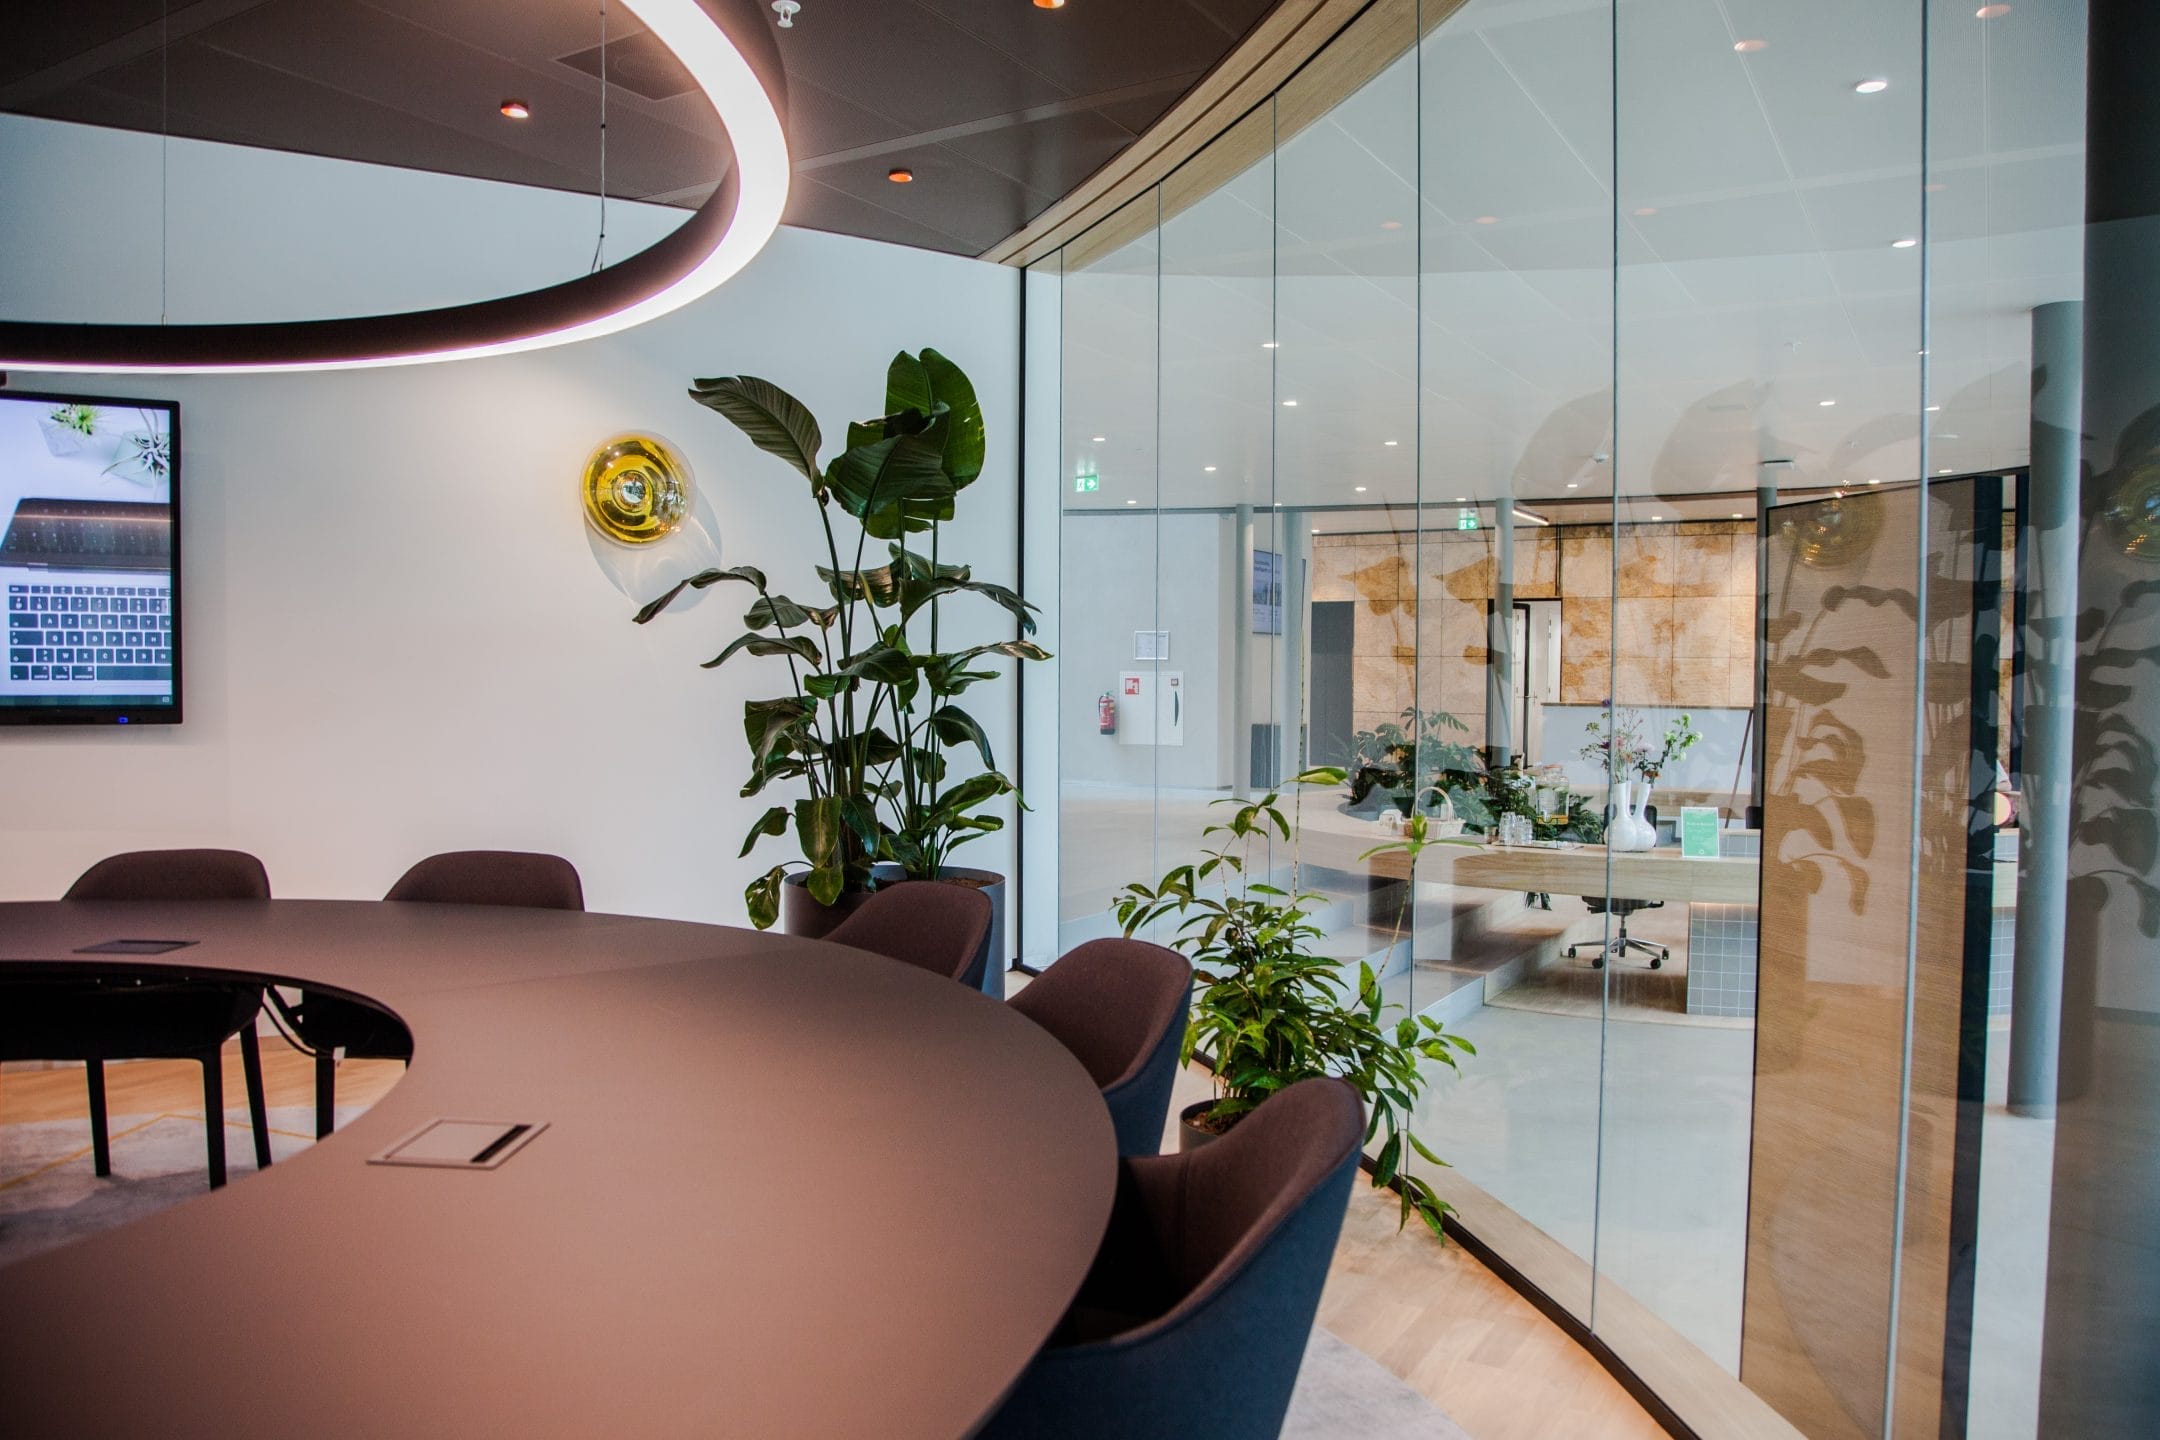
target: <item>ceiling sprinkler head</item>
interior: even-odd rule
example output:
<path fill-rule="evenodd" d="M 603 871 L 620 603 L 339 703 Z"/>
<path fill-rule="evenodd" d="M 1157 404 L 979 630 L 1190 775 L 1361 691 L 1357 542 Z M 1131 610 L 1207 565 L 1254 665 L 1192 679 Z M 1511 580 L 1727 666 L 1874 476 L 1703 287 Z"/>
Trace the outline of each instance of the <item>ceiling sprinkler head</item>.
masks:
<path fill-rule="evenodd" d="M 778 28 L 793 28 L 793 17 L 802 9 L 799 0 L 772 0 L 771 8 L 778 16 Z"/>

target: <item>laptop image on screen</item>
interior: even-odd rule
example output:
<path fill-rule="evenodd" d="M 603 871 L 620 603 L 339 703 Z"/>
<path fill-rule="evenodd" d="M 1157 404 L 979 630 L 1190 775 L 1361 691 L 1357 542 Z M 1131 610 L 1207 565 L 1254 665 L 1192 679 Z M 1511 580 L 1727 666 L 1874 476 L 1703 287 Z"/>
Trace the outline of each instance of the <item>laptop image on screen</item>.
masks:
<path fill-rule="evenodd" d="M 0 694 L 61 701 L 122 696 L 169 702 L 172 692 L 173 605 L 171 592 L 172 512 L 168 504 L 23 497 L 18 503 L 0 543 L 0 585 L 6 597 L 8 664 Z"/>

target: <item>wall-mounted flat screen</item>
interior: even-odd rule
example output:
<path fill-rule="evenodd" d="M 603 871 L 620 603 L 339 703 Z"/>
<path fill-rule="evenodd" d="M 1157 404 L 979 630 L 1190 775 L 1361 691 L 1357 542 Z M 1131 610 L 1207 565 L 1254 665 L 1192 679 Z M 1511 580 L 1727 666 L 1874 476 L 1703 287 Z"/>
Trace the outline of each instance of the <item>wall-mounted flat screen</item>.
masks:
<path fill-rule="evenodd" d="M 180 719 L 179 420 L 177 403 L 0 390 L 0 587 L 6 602 L 7 666 L 0 678 L 0 723 L 177 723 Z"/>

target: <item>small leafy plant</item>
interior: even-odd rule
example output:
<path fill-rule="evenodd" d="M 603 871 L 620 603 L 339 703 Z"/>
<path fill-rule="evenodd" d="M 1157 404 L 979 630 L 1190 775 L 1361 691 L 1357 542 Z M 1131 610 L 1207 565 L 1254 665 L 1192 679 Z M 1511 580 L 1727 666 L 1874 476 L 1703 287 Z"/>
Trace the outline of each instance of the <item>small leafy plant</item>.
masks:
<path fill-rule="evenodd" d="M 1211 1056 L 1217 1097 L 1198 1122 L 1217 1133 L 1229 1128 L 1273 1093 L 1306 1078 L 1331 1074 L 1353 1085 L 1371 1108 L 1366 1142 L 1385 1136 L 1374 1162 L 1373 1186 L 1399 1182 L 1402 1226 L 1414 1212 L 1438 1236 L 1449 1205 L 1408 1168 L 1411 1152 L 1437 1166 L 1446 1164 L 1411 1131 L 1414 1108 L 1428 1081 L 1421 1059 L 1457 1068 L 1457 1053 L 1475 1054 L 1473 1045 L 1429 1016 L 1391 1018 L 1372 965 L 1361 961 L 1355 995 L 1348 994 L 1335 962 L 1309 953 L 1323 933 L 1310 919 L 1318 894 L 1293 894 L 1249 875 L 1254 843 L 1294 841 L 1295 831 L 1280 807 L 1280 791 L 1255 802 L 1216 801 L 1235 808 L 1229 820 L 1202 831 L 1215 842 L 1198 864 L 1173 868 L 1157 885 L 1129 884 L 1113 899 L 1113 910 L 1128 937 L 1158 921 L 1179 917 L 1172 945 L 1192 959 L 1200 986 L 1184 1045 L 1185 1062 L 1204 1049 Z M 1347 777 L 1341 768 L 1323 767 L 1301 773 L 1293 785 L 1341 786 Z M 1411 821 L 1422 839 L 1422 816 Z"/>
<path fill-rule="evenodd" d="M 48 418 L 56 425 L 87 437 L 95 435 L 99 409 L 91 404 L 62 404 L 51 411 Z"/>
<path fill-rule="evenodd" d="M 1436 738 L 1444 732 L 1468 733 L 1466 724 L 1447 710 L 1421 711 L 1412 706 L 1401 713 L 1400 722 L 1385 722 L 1373 730 L 1359 731 L 1353 738 L 1349 776 L 1351 804 L 1360 804 L 1376 791 L 1407 816 L 1417 810 L 1437 807 L 1443 797 L 1455 805 L 1458 814 L 1471 824 L 1482 824 L 1484 761 L 1475 748 L 1459 741 Z"/>

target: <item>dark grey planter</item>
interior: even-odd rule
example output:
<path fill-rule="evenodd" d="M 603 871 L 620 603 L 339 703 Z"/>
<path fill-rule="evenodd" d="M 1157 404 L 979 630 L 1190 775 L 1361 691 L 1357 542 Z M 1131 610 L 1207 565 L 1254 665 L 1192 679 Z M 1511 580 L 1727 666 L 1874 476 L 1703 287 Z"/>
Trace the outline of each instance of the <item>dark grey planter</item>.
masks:
<path fill-rule="evenodd" d="M 1223 1137 L 1213 1132 L 1200 1128 L 1192 1122 L 1215 1103 L 1213 1098 L 1184 1107 L 1179 1113 L 1179 1153 L 1187 1153 L 1213 1143 Z"/>

